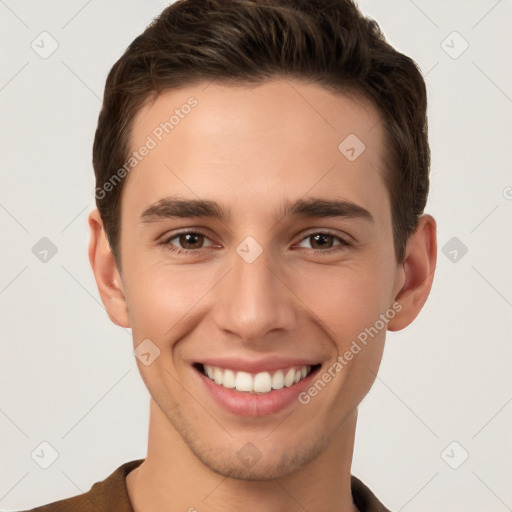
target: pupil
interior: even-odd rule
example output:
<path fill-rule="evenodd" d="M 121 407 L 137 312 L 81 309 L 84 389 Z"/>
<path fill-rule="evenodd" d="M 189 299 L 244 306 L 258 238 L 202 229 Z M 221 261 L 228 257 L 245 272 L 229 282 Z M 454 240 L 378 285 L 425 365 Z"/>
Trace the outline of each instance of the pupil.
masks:
<path fill-rule="evenodd" d="M 185 246 L 189 245 L 196 245 L 199 241 L 199 246 L 201 245 L 202 239 L 202 235 L 188 233 L 188 234 L 181 235 L 181 241 L 180 239 L 181 244 Z M 196 247 L 191 247 L 194 248 L 198 248 Z"/>
<path fill-rule="evenodd" d="M 329 243 L 325 240 L 331 238 L 331 235 L 323 234 L 318 234 L 313 236 L 314 242 L 316 244 L 321 246 L 319 247 L 322 247 Z"/>

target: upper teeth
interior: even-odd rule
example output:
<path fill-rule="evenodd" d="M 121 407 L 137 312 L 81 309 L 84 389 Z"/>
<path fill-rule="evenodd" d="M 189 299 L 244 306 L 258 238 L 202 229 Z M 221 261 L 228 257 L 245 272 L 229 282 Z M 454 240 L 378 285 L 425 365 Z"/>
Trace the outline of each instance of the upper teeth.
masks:
<path fill-rule="evenodd" d="M 204 365 L 206 375 L 217 384 L 227 388 L 234 388 L 238 391 L 263 393 L 267 393 L 274 389 L 280 389 L 284 387 L 290 387 L 306 377 L 311 370 L 311 366 L 305 366 L 298 368 L 291 368 L 277 371 L 271 375 L 268 371 L 258 373 L 253 375 L 247 372 L 241 371 L 236 372 L 232 370 L 206 365 Z"/>

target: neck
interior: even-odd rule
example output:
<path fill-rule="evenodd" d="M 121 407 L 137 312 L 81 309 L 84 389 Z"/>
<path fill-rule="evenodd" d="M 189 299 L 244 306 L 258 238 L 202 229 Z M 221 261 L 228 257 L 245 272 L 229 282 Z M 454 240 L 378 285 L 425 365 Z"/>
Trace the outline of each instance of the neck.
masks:
<path fill-rule="evenodd" d="M 289 512 L 297 510 L 343 512 L 357 512 L 351 493 L 351 466 L 357 416 L 357 408 L 351 412 L 327 449 L 305 466 L 282 478 L 262 481 L 240 480 L 220 475 L 203 464 L 190 450 L 159 408 L 151 398 L 148 446 L 148 453 L 143 463 L 128 474 L 126 481 L 129 497 L 135 512 L 148 512 L 154 510 L 165 512 L 233 512 L 241 509 L 245 512 L 259 512 L 263 509 L 270 512 Z"/>

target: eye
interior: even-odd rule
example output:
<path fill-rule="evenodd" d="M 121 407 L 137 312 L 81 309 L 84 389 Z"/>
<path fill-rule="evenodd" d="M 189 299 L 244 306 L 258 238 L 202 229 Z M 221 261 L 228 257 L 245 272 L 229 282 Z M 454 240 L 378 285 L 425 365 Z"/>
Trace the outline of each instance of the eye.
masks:
<path fill-rule="evenodd" d="M 198 232 L 187 231 L 172 235 L 172 236 L 165 239 L 161 242 L 169 251 L 179 253 L 189 253 L 206 247 L 213 246 L 213 244 L 205 234 Z M 172 241 L 176 240 L 177 247 Z"/>
<path fill-rule="evenodd" d="M 312 249 L 316 252 L 323 253 L 329 253 L 349 247 L 351 244 L 341 237 L 325 232 L 319 232 L 315 233 L 312 233 L 305 237 L 298 245 L 298 247 L 305 247 L 303 244 L 311 243 L 311 247 L 306 247 Z M 340 242 L 335 245 L 334 241 Z"/>
<path fill-rule="evenodd" d="M 164 246 L 168 251 L 180 254 L 190 254 L 205 248 L 215 246 L 215 245 L 204 233 L 197 231 L 185 231 L 187 232 L 176 233 L 162 240 L 159 244 Z M 304 238 L 297 246 L 312 250 L 317 253 L 328 254 L 335 251 L 342 250 L 352 245 L 341 237 L 325 232 L 316 232 L 310 234 Z M 308 248 L 305 244 L 311 244 Z"/>

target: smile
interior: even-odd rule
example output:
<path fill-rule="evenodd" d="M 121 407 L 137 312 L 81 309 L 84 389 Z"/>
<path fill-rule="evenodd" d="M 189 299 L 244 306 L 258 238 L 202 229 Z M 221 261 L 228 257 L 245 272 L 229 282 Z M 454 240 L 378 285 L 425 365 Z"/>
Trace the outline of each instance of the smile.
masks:
<path fill-rule="evenodd" d="M 235 358 L 219 357 L 191 364 L 198 379 L 199 389 L 203 389 L 215 404 L 225 411 L 238 416 L 253 417 L 260 417 L 272 415 L 298 404 L 297 398 L 310 384 L 322 367 L 321 363 L 316 364 L 315 360 L 296 359 L 281 357 L 268 357 L 264 359 L 254 360 Z"/>
<path fill-rule="evenodd" d="M 214 366 L 206 365 L 200 365 L 201 372 L 218 385 L 230 389 L 235 389 L 240 392 L 265 394 L 272 391 L 290 387 L 306 378 L 311 373 L 313 366 L 294 367 L 282 369 L 275 371 L 265 371 L 253 374 L 243 371 L 235 371 Z"/>

